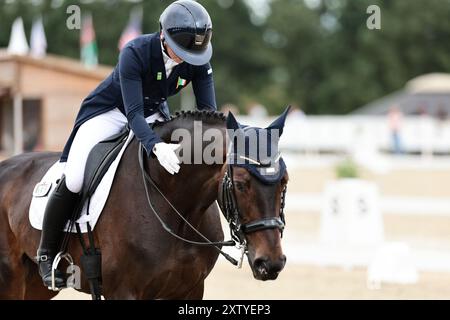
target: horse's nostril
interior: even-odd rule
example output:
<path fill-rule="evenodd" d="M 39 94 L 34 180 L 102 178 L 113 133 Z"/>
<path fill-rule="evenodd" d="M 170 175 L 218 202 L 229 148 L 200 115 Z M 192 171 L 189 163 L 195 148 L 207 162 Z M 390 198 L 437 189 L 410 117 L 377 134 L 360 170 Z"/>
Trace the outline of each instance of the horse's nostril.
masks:
<path fill-rule="evenodd" d="M 268 257 L 263 256 L 258 258 L 254 260 L 252 268 L 257 279 L 264 280 L 272 280 L 276 279 L 281 271 L 284 267 L 286 259 L 286 255 L 282 255 L 277 258 L 271 259 Z"/>
<path fill-rule="evenodd" d="M 267 264 L 268 258 L 264 257 L 260 257 L 260 258 L 255 259 L 254 263 L 254 267 L 259 271 L 262 273 L 267 272 Z"/>

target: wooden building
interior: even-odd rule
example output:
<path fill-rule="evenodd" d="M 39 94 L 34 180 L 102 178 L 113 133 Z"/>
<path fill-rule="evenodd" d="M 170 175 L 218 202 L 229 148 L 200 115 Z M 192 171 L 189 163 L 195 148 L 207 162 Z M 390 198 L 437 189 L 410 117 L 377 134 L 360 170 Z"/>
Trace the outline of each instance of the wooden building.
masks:
<path fill-rule="evenodd" d="M 71 131 L 82 100 L 113 70 L 109 67 L 101 66 L 94 69 L 87 69 L 77 60 L 51 55 L 45 57 L 41 59 L 36 59 L 29 56 L 11 55 L 4 51 L 0 50 L 0 152 L 3 157 L 27 151 L 45 150 L 61 151 Z"/>

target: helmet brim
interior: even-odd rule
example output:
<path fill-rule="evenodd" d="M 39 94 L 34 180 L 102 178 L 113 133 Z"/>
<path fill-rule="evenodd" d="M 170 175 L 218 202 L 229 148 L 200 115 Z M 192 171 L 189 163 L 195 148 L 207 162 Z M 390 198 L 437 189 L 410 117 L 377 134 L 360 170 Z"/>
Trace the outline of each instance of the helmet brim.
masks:
<path fill-rule="evenodd" d="M 170 47 L 179 58 L 188 63 L 192 65 L 198 66 L 203 65 L 209 62 L 212 56 L 213 49 L 211 43 L 209 43 L 204 51 L 199 53 L 195 52 L 188 51 L 177 44 L 163 29 L 162 31 L 165 40 Z"/>

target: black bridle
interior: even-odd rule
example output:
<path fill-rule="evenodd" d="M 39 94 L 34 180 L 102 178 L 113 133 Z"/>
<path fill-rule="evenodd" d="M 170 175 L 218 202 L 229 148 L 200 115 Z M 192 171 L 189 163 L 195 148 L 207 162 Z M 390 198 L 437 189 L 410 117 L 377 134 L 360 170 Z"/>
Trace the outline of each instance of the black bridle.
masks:
<path fill-rule="evenodd" d="M 280 217 L 274 217 L 264 218 L 244 224 L 241 223 L 240 218 L 241 217 L 234 190 L 233 176 L 232 172 L 233 168 L 231 164 L 227 164 L 227 169 L 222 180 L 221 192 L 218 203 L 225 217 L 229 224 L 232 239 L 242 245 L 246 246 L 245 235 L 254 232 L 267 229 L 279 229 L 282 237 L 285 224 L 285 217 L 284 213 L 285 197 L 287 186 L 284 186 L 281 194 Z"/>

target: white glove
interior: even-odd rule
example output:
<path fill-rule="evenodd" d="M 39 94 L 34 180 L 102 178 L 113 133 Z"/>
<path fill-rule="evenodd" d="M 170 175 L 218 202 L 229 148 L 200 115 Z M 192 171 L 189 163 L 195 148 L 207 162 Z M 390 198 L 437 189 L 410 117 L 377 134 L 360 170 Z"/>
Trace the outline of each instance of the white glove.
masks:
<path fill-rule="evenodd" d="M 162 142 L 155 144 L 152 150 L 156 156 L 160 164 L 171 174 L 178 173 L 180 166 L 179 167 L 180 161 L 174 151 L 180 147 L 180 144 L 170 144 Z"/>

